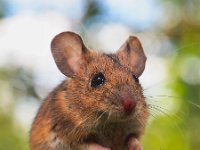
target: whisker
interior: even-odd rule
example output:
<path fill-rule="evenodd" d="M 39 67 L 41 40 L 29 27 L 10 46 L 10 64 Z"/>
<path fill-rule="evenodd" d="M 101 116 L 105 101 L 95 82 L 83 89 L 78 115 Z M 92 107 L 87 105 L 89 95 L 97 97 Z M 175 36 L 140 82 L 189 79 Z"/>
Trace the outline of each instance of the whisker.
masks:
<path fill-rule="evenodd" d="M 178 119 L 179 121 L 183 121 L 183 119 L 175 114 L 176 113 L 171 113 L 168 109 L 164 108 L 163 107 L 152 104 L 147 105 L 150 107 L 151 107 L 155 108 L 154 107 L 158 108 L 158 109 L 163 111 L 164 112 L 169 115 L 171 115 L 175 117 L 175 119 Z M 182 113 L 183 115 L 185 114 L 183 113 Z"/>
<path fill-rule="evenodd" d="M 143 88 L 143 91 L 147 91 L 160 85 L 161 84 L 163 84 L 163 82 L 166 82 L 166 79 L 161 79 L 161 80 L 152 85 L 149 86 L 145 88 Z"/>
<path fill-rule="evenodd" d="M 185 98 L 180 97 L 176 96 L 168 95 L 156 95 L 154 96 L 146 96 L 146 98 L 152 101 L 154 97 L 155 98 L 169 98 L 174 99 L 183 100 L 189 104 L 196 107 L 196 108 L 200 109 L 200 105 L 193 102 L 194 101 L 188 100 Z"/>
<path fill-rule="evenodd" d="M 94 123 L 96 127 L 98 122 L 102 117 L 103 115 L 107 113 L 105 110 L 101 115 L 98 116 L 98 114 L 95 115 L 99 117 L 94 121 Z"/>
<path fill-rule="evenodd" d="M 160 99 L 158 100 L 154 98 L 155 99 L 146 99 L 147 105 L 152 105 L 153 107 L 153 105 L 157 107 L 159 107 L 164 110 L 165 110 L 169 113 L 172 114 L 173 111 L 174 113 L 173 108 L 174 110 L 175 101 L 170 101 L 166 100 L 166 101 Z M 179 113 L 184 116 L 186 115 L 185 112 L 184 112 L 181 110 L 177 110 L 175 106 L 176 113 Z M 176 106 L 178 106 L 177 104 Z"/>
<path fill-rule="evenodd" d="M 173 120 L 175 119 L 173 118 L 164 111 L 159 108 L 153 107 L 151 107 L 151 108 L 156 110 L 161 113 L 162 113 L 168 117 L 169 118 Z M 173 123 L 178 130 L 182 137 L 185 138 L 185 135 L 183 134 L 181 129 L 176 122 L 177 121 L 173 121 Z M 182 119 L 181 118 L 181 120 L 182 120 Z"/>
<path fill-rule="evenodd" d="M 197 42 L 192 42 L 194 43 L 186 44 L 185 45 L 181 47 L 176 49 L 176 51 L 184 50 L 185 48 L 189 48 L 193 46 L 198 46 L 200 44 Z"/>
<path fill-rule="evenodd" d="M 80 135 L 81 137 L 81 134 L 77 134 L 75 133 L 80 132 L 79 129 L 80 126 L 84 124 L 86 123 L 84 122 L 88 122 L 86 121 L 92 117 L 92 113 L 89 113 L 91 114 L 87 114 L 89 115 L 83 120 L 77 124 L 76 125 L 68 134 L 71 135 L 69 134 L 74 135 Z"/>
<path fill-rule="evenodd" d="M 137 119 L 141 117 L 138 113 L 135 117 L 135 119 L 139 122 L 143 129 L 145 129 L 145 125 L 144 122 L 141 121 L 143 120 Z"/>
<path fill-rule="evenodd" d="M 150 112 L 153 116 L 154 114 L 155 119 L 159 117 L 161 112 L 157 110 L 152 107 L 148 109 L 150 110 L 149 114 Z"/>
<path fill-rule="evenodd" d="M 200 105 L 197 104 L 191 101 L 187 101 L 188 103 L 194 106 L 195 106 L 200 109 Z"/>
<path fill-rule="evenodd" d="M 159 106 L 159 108 L 151 105 L 152 106 L 148 106 L 151 107 L 151 108 L 156 110 L 167 116 L 171 118 L 171 116 L 160 108 Z"/>

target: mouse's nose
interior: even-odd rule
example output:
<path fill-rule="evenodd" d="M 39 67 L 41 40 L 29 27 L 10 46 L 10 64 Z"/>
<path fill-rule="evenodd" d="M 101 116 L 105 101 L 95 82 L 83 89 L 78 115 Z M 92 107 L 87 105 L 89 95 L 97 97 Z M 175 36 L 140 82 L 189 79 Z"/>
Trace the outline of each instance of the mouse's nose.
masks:
<path fill-rule="evenodd" d="M 132 94 L 128 92 L 123 92 L 125 91 L 121 92 L 120 91 L 119 98 L 119 99 L 125 111 L 128 112 L 132 111 L 135 107 L 136 106 L 136 102 Z"/>

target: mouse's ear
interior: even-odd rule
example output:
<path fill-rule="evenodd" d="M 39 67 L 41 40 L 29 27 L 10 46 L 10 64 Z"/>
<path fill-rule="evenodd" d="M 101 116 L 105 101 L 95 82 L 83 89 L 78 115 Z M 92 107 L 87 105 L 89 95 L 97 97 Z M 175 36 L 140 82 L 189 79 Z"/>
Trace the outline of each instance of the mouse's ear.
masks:
<path fill-rule="evenodd" d="M 142 46 L 138 38 L 133 36 L 130 36 L 127 40 L 120 48 L 117 53 L 117 57 L 118 57 L 121 64 L 127 66 L 129 68 L 130 68 L 134 75 L 136 75 L 138 78 L 143 72 L 145 67 L 146 57 L 143 50 Z"/>
<path fill-rule="evenodd" d="M 87 53 L 87 51 L 88 51 L 83 42 L 81 38 L 78 34 L 71 32 L 63 32 L 54 37 L 54 38 L 51 43 L 51 50 L 55 61 L 57 66 L 61 72 L 65 75 L 69 77 L 72 77 L 76 75 L 80 70 L 82 66 L 83 65 L 84 65 L 83 55 Z"/>

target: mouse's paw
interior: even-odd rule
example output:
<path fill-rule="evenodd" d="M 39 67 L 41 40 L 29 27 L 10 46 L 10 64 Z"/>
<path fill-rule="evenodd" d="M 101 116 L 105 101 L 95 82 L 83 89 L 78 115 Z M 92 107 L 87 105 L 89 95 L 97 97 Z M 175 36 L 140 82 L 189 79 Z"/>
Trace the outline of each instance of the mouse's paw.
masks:
<path fill-rule="evenodd" d="M 93 143 L 92 143 L 88 145 L 88 150 L 112 150 L 110 148 L 102 147 L 101 145 Z"/>
<path fill-rule="evenodd" d="M 128 144 L 128 150 L 142 150 L 142 147 L 138 140 L 135 138 L 133 137 L 129 139 Z"/>

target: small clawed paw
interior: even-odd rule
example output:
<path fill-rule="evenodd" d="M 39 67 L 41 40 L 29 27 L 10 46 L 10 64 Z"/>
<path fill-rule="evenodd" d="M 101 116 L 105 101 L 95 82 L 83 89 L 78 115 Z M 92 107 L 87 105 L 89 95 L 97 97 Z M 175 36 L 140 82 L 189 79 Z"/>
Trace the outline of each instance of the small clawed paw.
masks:
<path fill-rule="evenodd" d="M 112 150 L 110 148 L 102 147 L 101 145 L 93 143 L 92 143 L 88 145 L 88 150 Z"/>
<path fill-rule="evenodd" d="M 128 150 L 142 150 L 142 147 L 138 140 L 135 138 L 133 137 L 129 139 L 128 142 Z"/>

